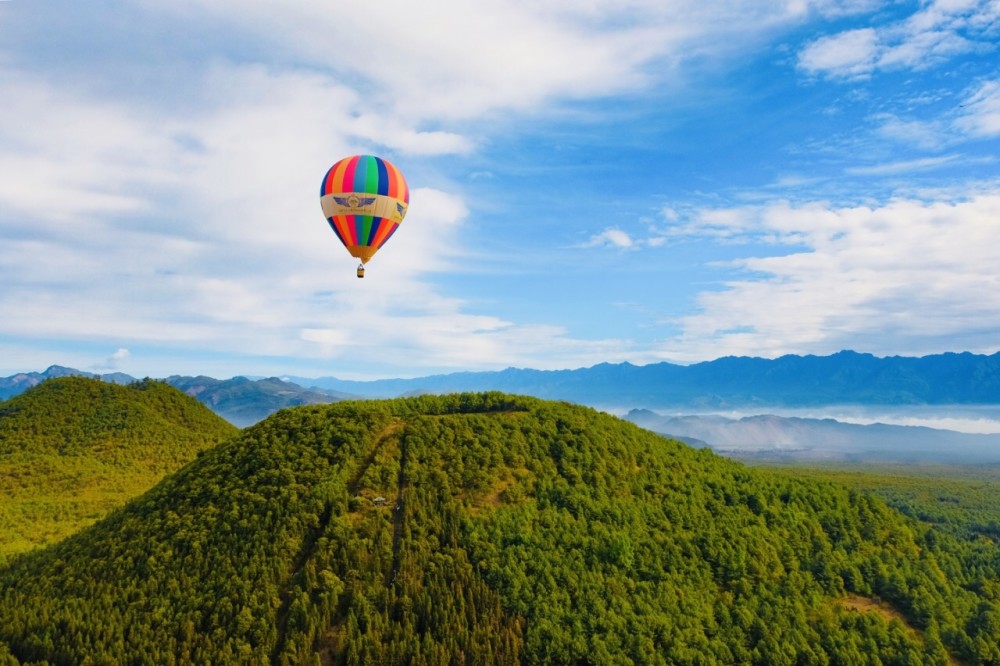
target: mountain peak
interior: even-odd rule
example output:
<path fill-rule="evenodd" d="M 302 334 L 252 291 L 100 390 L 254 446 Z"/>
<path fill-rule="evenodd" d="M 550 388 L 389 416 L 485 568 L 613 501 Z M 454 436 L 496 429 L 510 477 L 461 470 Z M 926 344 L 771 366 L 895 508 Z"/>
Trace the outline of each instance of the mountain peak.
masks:
<path fill-rule="evenodd" d="M 57 365 L 50 365 L 42 374 L 47 378 L 70 376 L 92 376 L 92 373 L 89 373 L 63 366 Z"/>

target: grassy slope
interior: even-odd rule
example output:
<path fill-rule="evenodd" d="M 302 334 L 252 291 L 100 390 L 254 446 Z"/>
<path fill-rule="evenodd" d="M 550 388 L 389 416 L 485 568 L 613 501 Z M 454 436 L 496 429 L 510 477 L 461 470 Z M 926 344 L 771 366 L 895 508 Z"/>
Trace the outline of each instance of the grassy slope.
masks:
<path fill-rule="evenodd" d="M 237 429 L 188 396 L 160 382 L 140 382 L 127 387 L 79 377 L 55 378 L 0 404 L 0 561 L 7 556 L 59 540 L 106 515 L 108 511 L 145 492 L 167 474 L 193 459 L 197 453 L 237 434 Z"/>

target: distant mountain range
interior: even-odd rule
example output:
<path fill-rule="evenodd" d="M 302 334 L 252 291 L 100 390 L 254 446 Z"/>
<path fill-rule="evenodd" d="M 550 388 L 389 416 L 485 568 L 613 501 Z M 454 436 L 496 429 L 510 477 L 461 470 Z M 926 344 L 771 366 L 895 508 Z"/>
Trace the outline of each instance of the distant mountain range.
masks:
<path fill-rule="evenodd" d="M 728 357 L 687 366 L 665 363 L 637 366 L 629 363 L 596 365 L 588 368 L 553 371 L 511 368 L 490 372 L 463 372 L 414 378 L 365 381 L 342 380 L 335 377 L 306 378 L 294 376 L 253 380 L 240 376 L 226 381 L 205 377 L 170 376 L 165 381 L 211 404 L 219 405 L 238 396 L 249 416 L 293 404 L 308 404 L 351 397 L 378 398 L 418 394 L 495 390 L 602 407 L 648 408 L 677 407 L 724 409 L 763 406 L 810 406 L 840 404 L 895 405 L 1000 404 L 1000 352 L 990 355 L 951 353 L 921 357 L 879 357 L 847 350 L 828 356 L 784 356 L 773 360 L 747 357 Z M 54 365 L 42 373 L 23 373 L 0 379 L 0 399 L 15 395 L 49 377 L 71 375 L 94 376 L 124 384 L 135 379 L 120 373 L 99 375 Z M 256 410 L 245 403 L 257 394 L 262 406 Z"/>
<path fill-rule="evenodd" d="M 220 380 L 209 377 L 170 376 L 163 381 L 198 399 L 218 414 L 237 426 L 244 427 L 260 421 L 279 410 L 288 407 L 312 404 L 325 404 L 349 398 L 358 397 L 331 390 L 306 389 L 294 383 L 275 378 L 251 380 L 245 377 L 236 377 L 226 380 Z"/>
<path fill-rule="evenodd" d="M 225 380 L 202 376 L 175 376 L 166 377 L 163 381 L 196 398 L 217 414 L 237 426 L 244 427 L 260 421 L 282 408 L 309 404 L 321 404 L 354 397 L 337 391 L 307 389 L 293 383 L 276 378 L 257 379 L 253 380 L 240 376 Z M 116 384 L 128 384 L 138 380 L 122 372 L 100 375 L 61 366 L 52 366 L 43 372 L 23 373 L 0 379 L 0 399 L 10 398 L 50 378 L 77 376 L 102 379 Z"/>
<path fill-rule="evenodd" d="M 926 460 L 946 451 L 969 461 L 995 461 L 992 451 L 1000 447 L 989 435 L 966 435 L 945 430 L 883 425 L 859 426 L 832 421 L 763 416 L 738 421 L 702 416 L 679 420 L 637 410 L 668 410 L 674 413 L 738 410 L 763 414 L 775 409 L 833 405 L 902 406 L 925 405 L 1000 405 L 1000 354 L 951 353 L 921 357 L 881 357 L 849 351 L 826 356 L 784 356 L 774 360 L 733 356 L 688 366 L 660 363 L 643 366 L 628 364 L 600 364 L 586 369 L 550 371 L 511 368 L 495 372 L 464 372 L 409 379 L 354 381 L 332 377 L 234 378 L 223 380 L 207 377 L 169 376 L 164 381 L 195 397 L 232 423 L 244 428 L 285 407 L 333 402 L 351 398 L 377 398 L 492 390 L 571 402 L 621 412 L 632 410 L 628 418 L 650 429 L 740 455 L 846 458 L 875 455 L 897 460 L 903 455 Z M 0 398 L 9 398 L 50 377 L 94 374 L 54 365 L 43 372 L 23 373 L 0 379 Z M 98 375 L 107 382 L 128 383 L 135 378 L 119 373 Z"/>
<path fill-rule="evenodd" d="M 685 406 L 702 409 L 765 406 L 806 406 L 840 404 L 912 405 L 917 404 L 1000 404 L 1000 352 L 989 356 L 966 353 L 951 353 L 922 357 L 881 357 L 849 351 L 826 356 L 784 356 L 774 360 L 734 356 L 687 366 L 664 363 L 636 366 L 629 363 L 597 365 L 586 369 L 548 371 L 510 368 L 499 372 L 467 372 L 408 379 L 389 379 L 365 382 L 341 380 L 331 377 L 312 379 L 291 376 L 286 379 L 301 385 L 373 397 L 391 397 L 421 393 L 496 390 L 601 407 L 644 407 Z"/>
<path fill-rule="evenodd" d="M 48 379 L 59 377 L 73 376 L 96 377 L 111 383 L 122 384 L 128 384 L 133 382 L 137 379 L 124 373 L 112 373 L 99 375 L 53 364 L 43 372 L 34 372 L 20 373 L 0 379 L 0 400 L 4 400 L 19 394 L 32 387 Z"/>

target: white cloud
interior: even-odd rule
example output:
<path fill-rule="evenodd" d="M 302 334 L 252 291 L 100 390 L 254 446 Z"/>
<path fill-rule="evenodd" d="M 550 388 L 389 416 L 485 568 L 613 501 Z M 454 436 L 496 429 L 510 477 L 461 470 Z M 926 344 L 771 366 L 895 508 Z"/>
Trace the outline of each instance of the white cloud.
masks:
<path fill-rule="evenodd" d="M 651 47 L 634 32 L 596 38 L 544 4 L 540 7 L 489 0 L 473 4 L 435 0 L 419 3 L 391 0 L 374 3 L 349 0 L 335 6 L 306 0 L 291 0 L 281 5 L 228 1 L 185 0 L 168 5 L 150 3 L 150 10 L 183 13 L 188 16 L 211 16 L 225 24 L 237 25 L 268 43 L 276 44 L 339 76 L 359 75 L 376 86 L 366 85 L 368 101 L 396 118 L 469 118 L 499 108 L 529 108 L 541 100 L 568 95 L 589 95 L 608 88 L 624 89 L 640 81 L 634 67 L 649 56 Z"/>
<path fill-rule="evenodd" d="M 204 83 L 204 110 L 162 125 L 120 103 L 94 102 L 82 91 L 61 88 L 25 74 L 3 72 L 12 103 L 0 107 L 0 137 L 6 174 L 0 189 L 0 222 L 5 241 L 0 246 L 0 278 L 9 286 L 0 292 L 0 310 L 19 313 L 0 322 L 0 334 L 47 339 L 125 340 L 179 347 L 196 343 L 217 351 L 257 355 L 311 352 L 298 341 L 298 331 L 310 322 L 322 324 L 345 316 L 344 309 L 315 310 L 315 293 L 352 287 L 354 263 L 330 231 L 318 207 L 320 177 L 337 157 L 370 148 L 364 140 L 375 121 L 356 93 L 319 75 L 287 72 L 279 76 L 259 67 L 215 66 Z M 464 251 L 456 232 L 467 212 L 461 197 L 411 183 L 411 214 L 374 263 L 368 293 L 393 290 L 390 278 L 416 283 L 422 273 L 441 270 Z M 437 131 L 424 143 L 422 132 L 410 131 L 388 139 L 419 151 L 464 149 L 463 143 Z M 427 295 L 414 294 L 408 307 L 419 310 Z M 421 234 L 407 234 L 414 225 L 423 227 Z"/>
<path fill-rule="evenodd" d="M 887 112 L 874 114 L 868 118 L 875 126 L 875 135 L 907 149 L 919 149 L 925 151 L 940 151 L 966 142 L 990 138 L 1000 135 L 1000 80 L 990 80 L 981 83 L 966 95 L 962 103 L 928 119 L 907 117 Z M 940 155 L 933 157 L 897 161 L 896 165 L 904 169 L 912 168 L 926 168 L 959 159 L 960 155 Z M 925 102 L 932 104 L 941 101 L 937 96 L 929 96 Z M 851 169 L 855 173 L 864 173 L 864 169 Z M 926 100 L 916 100 L 914 104 L 922 104 Z M 887 172 L 897 170 L 891 167 Z"/>
<path fill-rule="evenodd" d="M 937 121 L 905 120 L 891 114 L 880 114 L 871 119 L 878 124 L 877 134 L 900 144 L 930 150 L 940 149 L 950 143 L 953 138 L 951 133 Z"/>
<path fill-rule="evenodd" d="M 661 212 L 666 223 L 663 227 L 651 229 L 652 239 L 646 242 L 654 247 L 672 239 L 691 239 L 695 238 L 708 239 L 720 242 L 728 242 L 745 239 L 752 234 L 758 233 L 762 230 L 757 223 L 753 209 L 741 208 L 698 209 L 686 211 L 683 215 L 669 206 Z"/>
<path fill-rule="evenodd" d="M 0 86 L 4 91 L 4 102 L 0 106 L 0 169 L 5 175 L 0 181 L 0 211 L 24 218 L 74 225 L 99 216 L 146 211 L 152 207 L 149 191 L 176 181 L 173 166 L 175 149 L 167 133 L 153 121 L 120 106 L 94 99 L 84 91 L 67 89 L 8 68 L 0 64 Z"/>
<path fill-rule="evenodd" d="M 991 137 L 1000 135 L 1000 80 L 992 80 L 984 83 L 973 93 L 967 98 L 962 107 L 962 114 L 956 122 L 957 128 L 974 136 L 983 137 Z"/>
<path fill-rule="evenodd" d="M 164 126 L 143 122 L 123 104 L 93 103 L 78 91 L 61 91 L 40 81 L 13 77 L 30 95 L 18 95 L 19 107 L 6 107 L 6 144 L 31 141 L 6 180 L 12 192 L 45 191 L 48 203 L 54 198 L 43 176 L 23 168 L 29 153 L 54 168 L 67 160 L 82 173 L 81 190 L 96 182 L 130 205 L 92 205 L 54 214 L 25 198 L 0 198 L 0 202 L 25 216 L 0 216 L 7 237 L 0 247 L 0 275 L 9 286 L 0 293 L 0 310 L 19 314 L 2 320 L 0 334 L 17 338 L 90 341 L 128 340 L 130 347 L 156 347 L 261 358 L 267 356 L 354 363 L 365 353 L 387 366 L 462 368 L 491 358 L 498 368 L 513 364 L 555 368 L 581 356 L 597 362 L 617 343 L 573 340 L 562 327 L 517 324 L 488 315 L 468 314 L 469 303 L 441 296 L 424 276 L 447 272 L 468 253 L 459 235 L 469 211 L 461 196 L 411 182 L 411 209 L 400 230 L 372 262 L 363 283 L 354 278 L 354 263 L 324 222 L 318 204 L 318 182 L 335 157 L 364 149 L 381 119 L 371 114 L 354 91 L 317 74 L 286 72 L 279 76 L 259 66 L 216 65 L 204 82 L 204 110 Z M 396 164 L 405 170 L 405 154 L 468 149 L 450 134 L 400 131 L 380 139 L 405 152 Z M 61 114 L 84 119 L 74 132 L 53 136 L 15 131 L 34 117 L 44 117 L 47 106 L 58 106 Z M 124 347 L 101 363 L 82 366 L 110 371 L 129 358 Z"/>
<path fill-rule="evenodd" d="M 472 368 L 501 369 L 512 366 L 552 369 L 595 364 L 626 353 L 627 342 L 619 340 L 575 340 L 564 327 L 541 324 L 519 324 L 489 315 L 470 314 L 466 311 L 469 305 L 459 300 L 440 297 L 426 291 L 419 285 L 411 286 L 381 294 L 371 304 L 363 300 L 342 304 L 340 323 L 326 327 L 310 328 L 301 330 L 301 338 L 313 348 L 309 355 L 330 362 L 341 362 L 360 357 L 371 360 L 368 378 L 378 378 L 381 367 L 408 367 L 412 374 L 420 374 L 420 368 L 460 370 Z M 391 325 L 386 325 L 391 313 Z M 354 371 L 356 377 L 365 374 Z M 419 308 L 413 299 L 419 299 Z"/>
<path fill-rule="evenodd" d="M 957 55 L 980 50 L 995 51 L 993 30 L 1000 17 L 1000 4 L 992 0 L 938 0 L 926 4 L 907 19 L 882 26 L 848 30 L 837 34 L 822 37 L 805 46 L 799 54 L 799 67 L 810 74 L 824 74 L 833 78 L 850 79 L 865 77 L 878 70 L 912 69 L 919 70 L 940 64 Z"/>
<path fill-rule="evenodd" d="M 90 371 L 101 373 L 118 371 L 121 367 L 121 363 L 127 359 L 130 355 L 129 349 L 119 348 L 101 363 L 90 367 Z"/>
<path fill-rule="evenodd" d="M 836 35 L 821 38 L 808 45 L 799 55 L 799 66 L 810 73 L 829 72 L 839 77 L 852 78 L 869 74 L 874 67 L 878 48 L 878 37 L 876 31 L 870 28 L 847 31 Z"/>
<path fill-rule="evenodd" d="M 644 86 L 655 76 L 669 76 L 682 62 L 715 60 L 751 46 L 776 29 L 803 22 L 813 10 L 826 17 L 866 11 L 872 2 L 811 2 L 763 3 L 747 0 L 726 3 L 724 8 L 695 0 L 595 0 L 588 2 L 546 0 L 530 3 L 484 0 L 474 3 L 438 0 L 415 3 L 404 0 L 346 0 L 335 5 L 307 0 L 289 0 L 280 4 L 238 2 L 234 0 L 175 0 L 169 3 L 140 0 L 150 12 L 164 12 L 187 19 L 216 22 L 228 31 L 239 30 L 266 45 L 278 45 L 285 61 L 326 72 L 342 80 L 356 80 L 372 107 L 383 110 L 386 116 L 409 121 L 475 119 L 500 111 L 531 111 L 550 101 L 572 98 L 605 97 Z"/>
<path fill-rule="evenodd" d="M 635 242 L 628 233 L 616 227 L 612 227 L 606 229 L 590 238 L 582 247 L 601 247 L 608 246 L 623 249 L 628 249 L 634 246 Z"/>
<path fill-rule="evenodd" d="M 698 313 L 679 320 L 684 335 L 663 351 L 669 358 L 704 359 L 724 353 L 774 357 L 786 353 L 829 353 L 844 348 L 863 348 L 870 352 L 920 355 L 950 349 L 993 350 L 995 330 L 1000 330 L 1000 245 L 994 242 L 1000 233 L 1000 193 L 965 201 L 930 203 L 900 200 L 878 208 L 834 208 L 823 205 L 800 206 L 776 205 L 744 211 L 755 223 L 752 233 L 770 233 L 790 244 L 806 244 L 810 250 L 778 256 L 754 257 L 734 262 L 734 268 L 745 271 L 747 277 L 728 282 L 719 290 L 700 294 Z M 742 224 L 735 232 L 748 233 Z"/>

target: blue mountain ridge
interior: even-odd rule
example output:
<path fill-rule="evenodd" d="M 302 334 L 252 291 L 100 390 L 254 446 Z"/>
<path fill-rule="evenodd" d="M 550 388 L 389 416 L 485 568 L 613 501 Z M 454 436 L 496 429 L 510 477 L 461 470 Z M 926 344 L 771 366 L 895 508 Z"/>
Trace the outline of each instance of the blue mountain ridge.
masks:
<path fill-rule="evenodd" d="M 548 399 L 561 399 L 595 406 L 727 408 L 774 405 L 807 406 L 836 404 L 927 405 L 968 404 L 1000 404 L 1000 352 L 988 356 L 969 353 L 949 353 L 920 357 L 879 357 L 849 350 L 826 356 L 804 356 L 788 355 L 775 359 L 730 357 L 684 366 L 663 362 L 643 366 L 605 363 L 582 369 L 550 371 L 512 368 L 493 372 L 464 372 L 407 379 L 355 381 L 326 377 L 317 378 L 287 377 L 289 381 L 311 387 L 373 397 L 388 397 L 425 392 L 432 393 L 491 390 L 527 394 Z"/>
<path fill-rule="evenodd" d="M 335 397 L 395 397 L 408 394 L 495 390 L 599 406 L 626 406 L 630 408 L 654 408 L 674 405 L 707 408 L 769 406 L 809 406 L 838 404 L 899 405 L 1000 404 L 1000 354 L 949 353 L 919 357 L 877 357 L 871 354 L 843 351 L 827 356 L 785 356 L 775 359 L 733 356 L 686 366 L 663 362 L 641 366 L 626 363 L 603 363 L 591 367 L 569 370 L 541 370 L 510 368 L 501 371 L 461 372 L 408 379 L 345 380 L 334 377 L 299 377 L 267 378 L 267 382 L 283 384 L 282 390 L 333 392 Z M 134 379 L 121 373 L 99 375 L 54 365 L 42 373 L 23 373 L 0 379 L 0 398 L 11 397 L 49 377 L 68 375 L 99 376 L 108 381 L 127 382 Z M 165 381 L 193 393 L 192 380 L 200 380 L 207 386 L 222 382 L 249 381 L 244 376 L 225 380 L 171 376 Z"/>
<path fill-rule="evenodd" d="M 944 430 L 876 424 L 864 427 L 826 419 L 818 420 L 778 417 L 773 410 L 840 405 L 897 407 L 934 406 L 947 410 L 1000 405 L 1000 354 L 949 353 L 922 357 L 881 357 L 847 350 L 826 356 L 785 356 L 775 359 L 728 357 L 687 366 L 665 363 L 638 366 L 628 363 L 603 363 L 587 368 L 553 371 L 511 368 L 490 372 L 462 372 L 409 379 L 362 381 L 342 380 L 335 377 L 230 378 L 171 376 L 163 380 L 202 401 L 220 416 L 241 427 L 250 425 L 285 407 L 355 398 L 383 398 L 417 394 L 493 390 L 572 402 L 617 412 L 646 428 L 733 455 L 796 458 L 816 458 L 1000 462 L 1000 436 L 967 434 Z M 44 372 L 23 373 L 0 379 L 0 398 L 7 399 L 52 376 L 81 375 L 122 383 L 135 380 L 121 373 L 99 375 L 53 365 Z M 738 420 L 704 415 L 729 410 L 758 415 Z M 655 409 L 667 410 L 675 416 L 660 416 Z"/>

